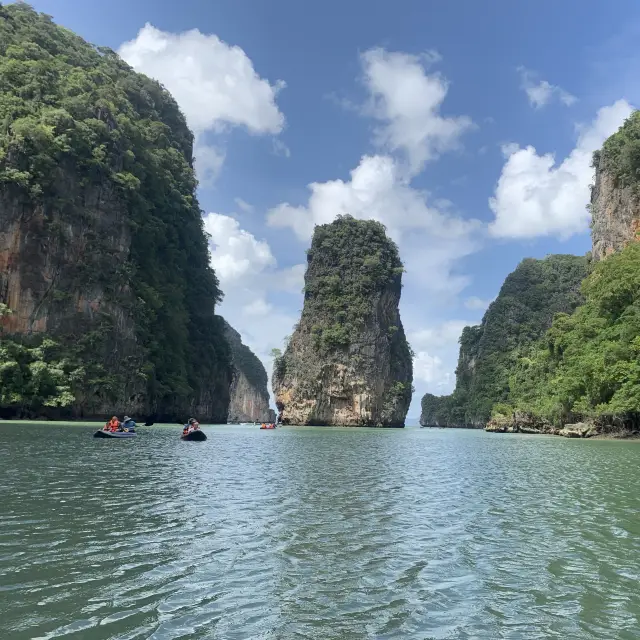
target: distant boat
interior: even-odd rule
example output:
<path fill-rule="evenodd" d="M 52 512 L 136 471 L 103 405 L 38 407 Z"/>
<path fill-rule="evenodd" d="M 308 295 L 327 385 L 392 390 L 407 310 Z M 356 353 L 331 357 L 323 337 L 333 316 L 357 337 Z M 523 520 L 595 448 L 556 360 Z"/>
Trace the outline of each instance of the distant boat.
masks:
<path fill-rule="evenodd" d="M 204 441 L 208 439 L 205 433 L 199 429 L 198 430 L 194 430 L 182 435 L 181 434 L 181 439 L 187 441 Z"/>
<path fill-rule="evenodd" d="M 94 438 L 121 438 L 119 439 L 128 438 L 132 438 L 137 436 L 137 433 L 134 431 L 117 431 L 113 432 L 100 429 L 94 433 Z"/>

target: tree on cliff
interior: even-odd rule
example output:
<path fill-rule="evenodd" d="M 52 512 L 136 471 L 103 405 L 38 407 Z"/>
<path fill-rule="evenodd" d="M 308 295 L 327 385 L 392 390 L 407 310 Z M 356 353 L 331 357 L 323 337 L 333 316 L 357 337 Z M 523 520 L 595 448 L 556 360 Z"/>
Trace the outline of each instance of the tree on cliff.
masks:
<path fill-rule="evenodd" d="M 559 425 L 577 420 L 592 419 L 607 423 L 620 421 L 636 428 L 640 425 L 640 244 L 632 243 L 623 250 L 596 264 L 593 271 L 583 283 L 582 290 L 586 301 L 571 314 L 559 314 L 542 340 L 524 354 L 511 376 L 511 393 L 508 401 L 513 408 L 532 413 Z"/>
<path fill-rule="evenodd" d="M 72 385 L 78 405 L 102 407 L 112 402 L 129 403 L 142 392 L 141 406 L 165 415 L 183 412 L 207 402 L 213 415 L 226 416 L 230 375 L 230 354 L 221 323 L 214 316 L 214 305 L 222 298 L 217 279 L 210 265 L 192 165 L 192 135 L 173 98 L 156 82 L 132 70 L 112 50 L 92 46 L 22 3 L 0 8 L 0 122 L 0 234 L 14 227 L 25 232 L 17 254 L 4 259 L 16 277 L 0 274 L 31 292 L 31 297 L 40 299 L 26 327 L 15 327 L 22 333 L 33 333 L 32 325 L 40 319 L 60 344 L 60 357 L 84 363 L 84 375 Z"/>
<path fill-rule="evenodd" d="M 80 370 L 66 361 L 56 359 L 54 354 L 57 346 L 55 342 L 48 339 L 42 340 L 37 347 L 30 347 L 5 337 L 0 326 L 0 415 L 11 414 L 18 408 L 23 412 L 39 411 L 44 407 L 62 407 L 70 405 L 74 400 L 69 383 L 80 374 Z M 4 304 L 0 302 L 0 318 L 11 313 L 10 309 Z"/>
<path fill-rule="evenodd" d="M 491 303 L 479 326 L 465 328 L 460 339 L 460 352 L 456 374 L 456 388 L 451 396 L 438 397 L 428 394 L 423 399 L 421 425 L 482 426 L 489 420 L 493 406 L 497 403 L 506 402 L 509 397 L 509 377 L 523 350 L 540 338 L 550 326 L 556 313 L 573 311 L 582 300 L 580 285 L 587 272 L 587 258 L 569 255 L 552 255 L 543 260 L 526 259 L 507 277 L 495 301 Z"/>
<path fill-rule="evenodd" d="M 404 333 L 398 310 L 403 269 L 395 243 L 387 238 L 384 226 L 378 222 L 358 220 L 350 216 L 340 216 L 332 223 L 316 227 L 307 258 L 304 304 L 301 318 L 282 356 L 274 359 L 274 390 L 279 408 L 284 408 L 283 419 L 291 424 L 333 424 L 387 426 L 403 426 L 412 391 L 412 357 Z"/>

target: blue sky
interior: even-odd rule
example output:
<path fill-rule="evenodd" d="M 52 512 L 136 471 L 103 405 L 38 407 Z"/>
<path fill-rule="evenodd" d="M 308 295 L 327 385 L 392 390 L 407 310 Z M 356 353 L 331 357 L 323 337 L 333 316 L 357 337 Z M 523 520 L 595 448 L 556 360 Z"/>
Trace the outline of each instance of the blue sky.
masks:
<path fill-rule="evenodd" d="M 91 42 L 118 50 L 133 67 L 159 79 L 175 96 L 196 134 L 196 166 L 201 183 L 199 198 L 212 239 L 212 258 L 227 297 L 219 309 L 271 370 L 270 349 L 279 346 L 299 316 L 304 259 L 313 226 L 344 212 L 382 220 L 398 244 L 407 269 L 401 307 L 405 329 L 416 354 L 413 417 L 417 416 L 423 392 L 446 393 L 453 387 L 459 333 L 464 325 L 477 323 L 506 276 L 522 258 L 560 252 L 582 254 L 589 250 L 587 205 L 591 154 L 639 102 L 637 77 L 639 59 L 640 3 L 618 0 L 614 10 L 603 2 L 424 1 L 332 0 L 316 3 L 295 0 L 137 1 L 36 0 L 30 4 Z"/>

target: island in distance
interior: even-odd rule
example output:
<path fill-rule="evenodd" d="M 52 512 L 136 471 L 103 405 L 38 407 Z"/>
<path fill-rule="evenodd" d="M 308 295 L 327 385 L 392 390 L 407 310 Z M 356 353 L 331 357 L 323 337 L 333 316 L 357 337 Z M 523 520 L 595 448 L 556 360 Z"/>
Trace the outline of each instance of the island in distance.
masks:
<path fill-rule="evenodd" d="M 398 308 L 401 292 L 403 267 L 395 243 L 388 238 L 383 225 L 375 221 L 358 220 L 345 214 L 330 224 L 316 226 L 308 255 L 302 315 L 283 353 L 276 355 L 272 380 L 280 420 L 283 424 L 308 425 L 387 427 L 404 427 L 412 393 L 412 355 L 405 336 Z"/>

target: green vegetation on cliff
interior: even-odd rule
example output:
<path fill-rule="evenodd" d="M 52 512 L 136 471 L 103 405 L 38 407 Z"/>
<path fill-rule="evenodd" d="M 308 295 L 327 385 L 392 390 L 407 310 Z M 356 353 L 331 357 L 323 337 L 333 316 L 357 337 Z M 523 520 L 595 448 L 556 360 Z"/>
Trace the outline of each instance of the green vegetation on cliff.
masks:
<path fill-rule="evenodd" d="M 60 268 L 65 290 L 54 288 L 48 294 L 60 308 L 72 308 L 74 295 L 99 288 L 102 308 L 115 307 L 125 317 L 133 318 L 137 353 L 120 353 L 114 348 L 118 319 L 110 312 L 88 320 L 86 316 L 61 325 L 55 339 L 60 345 L 59 358 L 84 366 L 84 373 L 72 385 L 76 399 L 128 395 L 142 380 L 146 406 L 163 414 L 185 410 L 203 396 L 218 395 L 223 406 L 230 375 L 230 355 L 221 322 L 214 316 L 214 306 L 221 297 L 217 279 L 209 264 L 207 242 L 195 193 L 196 181 L 192 167 L 192 135 L 173 98 L 156 82 L 135 72 L 110 49 L 94 47 L 21 3 L 0 8 L 0 156 L 0 195 L 7 210 L 16 203 L 24 209 L 44 212 L 43 242 L 64 251 L 65 243 L 72 252 L 81 239 L 83 253 Z M 84 203 L 90 199 L 105 207 L 105 213 L 122 218 L 124 258 L 115 251 L 117 244 L 98 234 Z M 42 336 L 29 339 L 37 344 Z"/>
<path fill-rule="evenodd" d="M 544 334 L 551 325 L 554 315 L 560 312 L 570 312 L 581 303 L 580 284 L 587 272 L 586 258 L 569 255 L 552 255 L 542 260 L 524 259 L 506 279 L 496 299 L 489 307 L 480 326 L 464 328 L 460 340 L 460 353 L 456 375 L 456 388 L 451 396 L 438 397 L 428 394 L 423 397 L 421 423 L 457 426 L 475 425 L 480 427 L 489 419 L 494 404 L 508 402 L 510 391 L 510 374 L 524 351 Z"/>
<path fill-rule="evenodd" d="M 388 240 L 384 227 L 380 222 L 359 220 L 347 215 L 341 216 L 333 224 L 316 227 L 312 246 L 308 251 L 308 261 L 314 263 L 314 277 L 305 283 L 305 315 L 318 320 L 312 324 L 312 332 L 318 348 L 325 351 L 338 347 L 346 347 L 363 330 L 371 309 L 371 298 L 385 287 L 399 279 L 404 270 L 396 245 Z"/>
<path fill-rule="evenodd" d="M 508 414 L 515 410 L 526 411 L 557 425 L 588 419 L 608 424 L 617 420 L 637 425 L 640 414 L 640 244 L 632 243 L 623 250 L 596 264 L 593 271 L 583 283 L 582 289 L 586 302 L 571 315 L 558 314 L 546 335 L 521 358 L 510 379 L 511 392 L 506 406 L 495 407 L 495 413 Z"/>
<path fill-rule="evenodd" d="M 264 390 L 264 394 L 268 397 L 268 377 L 264 366 L 260 360 L 251 349 L 242 343 L 241 335 L 223 319 L 225 330 L 225 335 L 231 348 L 233 367 L 243 374 L 252 386 L 257 389 Z"/>
<path fill-rule="evenodd" d="M 21 342 L 3 338 L 0 332 L 0 408 L 19 407 L 22 412 L 37 412 L 43 407 L 67 407 L 74 399 L 71 389 L 71 383 L 81 372 L 68 361 L 56 359 L 57 344 L 53 340 L 47 339 L 40 340 L 38 346 L 29 347 Z M 0 303 L 0 317 L 11 313 L 5 305 Z"/>
<path fill-rule="evenodd" d="M 317 226 L 308 252 L 303 312 L 283 354 L 275 353 L 273 387 L 277 405 L 286 424 L 329 424 L 363 426 L 403 426 L 412 393 L 412 355 L 403 330 L 398 307 L 401 293 L 403 268 L 395 243 L 387 237 L 385 227 L 377 221 L 356 219 L 344 214 L 329 224 Z"/>
<path fill-rule="evenodd" d="M 602 149 L 594 152 L 593 165 L 597 167 L 601 155 L 606 156 L 607 167 L 622 184 L 637 186 L 640 179 L 640 111 L 634 111 L 619 130 L 608 138 L 605 142 Z"/>

